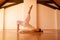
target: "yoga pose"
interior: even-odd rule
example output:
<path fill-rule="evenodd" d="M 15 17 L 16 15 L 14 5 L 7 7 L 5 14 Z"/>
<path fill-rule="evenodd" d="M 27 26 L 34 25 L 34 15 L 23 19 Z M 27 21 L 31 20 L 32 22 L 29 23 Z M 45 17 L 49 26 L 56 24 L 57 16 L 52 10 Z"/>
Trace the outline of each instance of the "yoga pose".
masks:
<path fill-rule="evenodd" d="M 40 30 L 34 28 L 30 23 L 29 25 L 30 17 L 30 13 L 33 6 L 32 4 L 28 12 L 27 18 L 23 21 L 18 21 L 18 23 L 21 27 L 20 26 L 20 31 L 18 32 L 25 31 L 23 32 L 27 31 L 31 32 L 38 31 Z"/>

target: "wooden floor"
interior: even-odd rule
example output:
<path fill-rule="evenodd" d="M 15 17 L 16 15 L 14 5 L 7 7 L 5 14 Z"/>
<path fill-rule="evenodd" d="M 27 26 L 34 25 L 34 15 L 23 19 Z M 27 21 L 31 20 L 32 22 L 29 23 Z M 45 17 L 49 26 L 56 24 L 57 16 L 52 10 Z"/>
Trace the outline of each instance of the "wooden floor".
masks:
<path fill-rule="evenodd" d="M 43 32 L 39 32 L 29 33 L 17 33 L 17 31 L 15 30 L 11 30 L 13 29 L 9 30 L 0 31 L 0 40 L 60 40 L 60 34 L 59 30 L 52 30 L 54 29 L 47 30 L 43 30 Z"/>

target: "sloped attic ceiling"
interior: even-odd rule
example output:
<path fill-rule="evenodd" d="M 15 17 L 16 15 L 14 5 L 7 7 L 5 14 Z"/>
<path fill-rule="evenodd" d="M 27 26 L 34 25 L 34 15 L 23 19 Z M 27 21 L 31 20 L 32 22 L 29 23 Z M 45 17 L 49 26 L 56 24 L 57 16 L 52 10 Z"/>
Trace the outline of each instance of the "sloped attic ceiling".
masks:
<path fill-rule="evenodd" d="M 54 0 L 55 1 L 60 7 L 60 0 Z"/>
<path fill-rule="evenodd" d="M 0 6 L 2 6 L 6 1 L 7 0 L 0 0 Z"/>
<path fill-rule="evenodd" d="M 1 2 L 0 6 L 1 4 L 0 8 L 5 7 L 5 8 L 8 7 L 21 3 L 23 3 L 23 0 L 6 0 L 2 2 L 2 0 L 1 0 L 0 4 Z M 7 5 L 6 6 L 6 4 L 7 4 Z M 9 4 L 9 5 L 8 6 L 8 4 Z"/>
<path fill-rule="evenodd" d="M 37 3 L 39 3 L 43 5 L 47 6 L 51 8 L 60 10 L 60 0 L 37 0 Z"/>
<path fill-rule="evenodd" d="M 60 0 L 37 0 L 37 3 L 39 3 L 49 7 L 55 9 L 60 9 Z M 21 3 L 23 3 L 23 0 L 0 0 L 0 8 L 3 7 L 8 7 Z M 2 6 L 7 3 L 11 3 L 8 5 Z M 50 5 L 52 4 L 56 6 L 54 6 Z"/>

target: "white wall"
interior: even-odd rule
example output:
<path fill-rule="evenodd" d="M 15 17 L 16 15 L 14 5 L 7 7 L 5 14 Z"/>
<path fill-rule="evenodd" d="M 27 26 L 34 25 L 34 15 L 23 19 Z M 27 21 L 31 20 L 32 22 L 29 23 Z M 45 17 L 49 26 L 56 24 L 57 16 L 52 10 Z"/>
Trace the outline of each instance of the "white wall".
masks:
<path fill-rule="evenodd" d="M 9 7 L 5 9 L 5 22 L 6 26 L 5 24 L 6 29 L 16 29 L 17 27 L 17 20 L 23 20 L 24 22 L 24 18 L 25 19 L 30 6 L 33 4 L 33 8 L 31 12 L 31 17 L 30 24 L 34 26 L 35 27 L 37 27 L 37 15 L 38 17 L 38 26 L 42 29 L 56 29 L 56 28 L 60 29 L 60 10 L 57 10 L 57 11 L 48 7 L 44 6 L 40 4 L 37 5 L 35 0 L 24 0 L 24 3 L 19 4 L 14 6 Z M 4 9 L 0 9 L 0 29 L 4 28 L 3 27 L 3 19 Z M 38 10 L 37 8 L 38 6 Z M 38 11 L 38 12 L 37 13 L 37 11 Z"/>
<path fill-rule="evenodd" d="M 56 19 L 57 21 L 56 16 L 56 10 L 53 9 L 40 4 L 38 4 L 38 26 L 42 29 L 56 29 L 57 28 L 56 23 Z"/>
<path fill-rule="evenodd" d="M 60 29 L 60 10 L 58 10 L 57 13 L 57 29 Z"/>
<path fill-rule="evenodd" d="M 26 15 L 28 11 L 30 6 L 33 5 L 32 12 L 31 10 L 31 15 L 30 24 L 36 28 L 37 28 L 37 0 L 24 0 L 24 11 Z"/>
<path fill-rule="evenodd" d="M 0 10 L 0 30 L 4 29 L 3 28 L 3 20 L 4 8 L 3 8 L 1 9 Z"/>
<path fill-rule="evenodd" d="M 6 24 L 5 22 L 6 25 L 6 27 L 5 25 L 6 29 L 16 29 L 17 27 L 17 19 L 18 21 L 20 16 L 21 17 L 23 16 L 21 15 L 23 12 L 23 4 L 19 4 L 11 7 L 9 7 L 5 9 L 5 12 L 6 16 L 5 14 L 6 19 L 5 17 Z M 20 19 L 21 19 L 21 18 L 20 17 Z"/>
<path fill-rule="evenodd" d="M 25 19 L 30 6 L 33 4 L 33 8 L 31 12 L 31 17 L 30 24 L 34 26 L 35 28 L 36 26 L 36 1 L 34 0 L 24 0 L 24 3 L 21 3 L 17 5 L 10 7 L 6 8 L 5 11 L 5 15 L 6 13 L 5 18 L 6 16 L 5 21 L 6 22 L 5 25 L 6 23 L 5 28 L 8 29 L 16 29 L 17 27 L 17 20 L 21 20 L 24 21 Z"/>

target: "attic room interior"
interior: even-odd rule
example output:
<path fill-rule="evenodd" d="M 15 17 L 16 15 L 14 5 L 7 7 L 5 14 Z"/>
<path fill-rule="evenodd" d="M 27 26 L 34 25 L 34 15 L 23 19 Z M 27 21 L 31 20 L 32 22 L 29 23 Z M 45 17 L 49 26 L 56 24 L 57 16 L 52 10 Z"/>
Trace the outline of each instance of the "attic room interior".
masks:
<path fill-rule="evenodd" d="M 0 0 L 0 40 L 60 40 L 60 37 L 59 39 L 60 35 L 60 0 Z"/>

